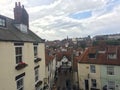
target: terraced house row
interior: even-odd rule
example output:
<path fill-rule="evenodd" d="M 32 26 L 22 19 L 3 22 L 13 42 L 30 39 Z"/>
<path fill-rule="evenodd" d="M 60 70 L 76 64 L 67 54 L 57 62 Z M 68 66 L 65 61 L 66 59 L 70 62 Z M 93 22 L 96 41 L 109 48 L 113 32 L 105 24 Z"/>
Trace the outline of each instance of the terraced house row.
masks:
<path fill-rule="evenodd" d="M 79 87 L 83 90 L 120 90 L 120 48 L 119 44 L 118 46 L 106 46 L 102 45 L 104 46 L 100 46 L 90 47 L 85 50 L 85 51 L 78 60 L 79 60 L 78 67 L 78 73 L 79 83 Z"/>
<path fill-rule="evenodd" d="M 29 29 L 29 16 L 24 7 L 25 6 L 21 6 L 20 3 L 15 3 L 14 14 L 14 19 L 9 18 L 5 16 L 0 15 L 0 90 L 41 90 L 44 86 L 45 83 L 46 85 L 45 66 L 45 49 L 44 40 L 39 37 L 35 34 Z"/>

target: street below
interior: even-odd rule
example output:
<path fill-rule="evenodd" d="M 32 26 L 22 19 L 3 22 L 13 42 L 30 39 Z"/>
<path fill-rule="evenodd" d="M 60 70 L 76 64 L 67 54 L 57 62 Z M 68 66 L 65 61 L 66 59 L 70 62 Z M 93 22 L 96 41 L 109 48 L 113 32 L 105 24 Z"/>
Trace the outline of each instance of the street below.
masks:
<path fill-rule="evenodd" d="M 58 72 L 57 72 L 54 83 L 53 87 L 55 87 L 51 90 L 73 90 L 72 87 L 72 75 L 71 71 L 67 70 L 62 70 Z"/>

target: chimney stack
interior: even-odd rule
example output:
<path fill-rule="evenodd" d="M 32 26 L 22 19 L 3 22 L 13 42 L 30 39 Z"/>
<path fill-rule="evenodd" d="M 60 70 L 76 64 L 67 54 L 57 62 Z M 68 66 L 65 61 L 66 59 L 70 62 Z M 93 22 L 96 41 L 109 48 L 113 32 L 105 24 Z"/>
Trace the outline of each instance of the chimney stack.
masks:
<path fill-rule="evenodd" d="M 22 3 L 18 2 L 19 3 L 15 2 L 14 14 L 14 18 L 17 24 L 22 24 L 26 25 L 29 29 L 29 16 L 26 10 L 25 9 L 23 4 L 21 8 L 21 4 Z"/>
<path fill-rule="evenodd" d="M 17 7 L 17 2 L 15 2 L 15 7 Z"/>

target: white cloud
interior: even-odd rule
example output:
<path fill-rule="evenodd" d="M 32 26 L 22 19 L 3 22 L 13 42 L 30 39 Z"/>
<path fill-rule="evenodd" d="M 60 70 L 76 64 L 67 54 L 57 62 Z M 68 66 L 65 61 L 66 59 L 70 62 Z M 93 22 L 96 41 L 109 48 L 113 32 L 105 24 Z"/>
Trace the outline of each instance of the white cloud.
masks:
<path fill-rule="evenodd" d="M 85 30 L 89 30 L 87 26 L 88 25 L 83 25 L 87 23 L 86 22 L 85 20 L 81 21 L 83 20 L 76 20 L 69 17 L 68 18 L 69 14 L 74 13 L 86 11 L 91 10 L 95 10 L 99 8 L 104 7 L 104 4 L 105 6 L 106 2 L 101 0 L 94 1 L 96 0 L 91 1 L 93 0 L 85 0 L 87 1 L 81 0 L 75 0 L 77 1 L 69 0 L 65 1 L 61 0 L 57 0 L 59 1 L 55 2 L 49 6 L 48 5 L 40 7 L 36 7 L 38 8 L 37 15 L 40 17 L 36 17 L 37 20 L 36 21 L 32 21 L 31 24 L 32 26 L 33 24 L 35 28 L 36 26 L 38 30 L 39 31 L 39 27 L 41 29 L 43 29 L 44 35 L 45 36 L 46 34 L 49 35 L 49 33 L 45 31 L 53 30 L 55 35 L 51 35 L 54 36 L 58 34 L 62 35 L 62 36 L 64 35 L 65 36 L 61 38 L 63 38 L 67 36 L 71 35 L 71 37 L 76 35 L 79 36 L 83 36 L 87 35 L 92 32 L 87 31 Z M 92 16 L 91 19 L 89 20 L 92 20 Z M 60 35 L 59 38 L 61 39 Z M 36 15 L 35 12 L 34 15 Z M 41 37 L 41 34 L 39 33 L 40 35 Z M 51 38 L 54 39 L 54 37 Z M 88 22 L 87 24 L 89 25 Z"/>
<path fill-rule="evenodd" d="M 111 5 L 112 0 L 49 0 L 49 2 L 48 3 L 44 2 L 42 5 L 42 0 L 40 0 L 36 1 L 36 3 L 31 0 L 19 0 L 23 5 L 24 3 L 25 7 L 29 14 L 30 18 L 30 27 L 32 31 L 33 31 L 42 38 L 48 39 L 49 40 L 62 39 L 68 37 L 66 36 L 73 37 L 77 37 L 82 36 L 93 35 L 93 36 L 97 34 L 112 33 L 119 32 L 118 28 L 119 29 L 120 28 L 119 23 L 120 25 L 120 18 L 119 20 L 120 14 L 120 3 L 119 3 L 116 5 L 115 6 L 113 2 Z M 10 2 L 11 0 L 2 0 L 2 1 L 0 4 L 0 8 L 1 14 L 6 15 L 10 14 L 9 15 L 9 17 L 13 17 L 13 14 L 14 2 L 18 0 L 13 0 Z M 92 15 L 91 17 L 84 19 L 78 19 L 70 18 L 69 15 L 74 14 L 81 12 L 85 12 L 86 11 L 91 11 Z M 1 7 L 2 3 L 5 5 L 8 5 L 5 7 Z M 108 7 L 110 4 L 112 9 L 108 11 L 109 8 Z M 113 5 L 114 7 L 111 6 Z M 9 5 L 8 3 L 9 2 Z"/>

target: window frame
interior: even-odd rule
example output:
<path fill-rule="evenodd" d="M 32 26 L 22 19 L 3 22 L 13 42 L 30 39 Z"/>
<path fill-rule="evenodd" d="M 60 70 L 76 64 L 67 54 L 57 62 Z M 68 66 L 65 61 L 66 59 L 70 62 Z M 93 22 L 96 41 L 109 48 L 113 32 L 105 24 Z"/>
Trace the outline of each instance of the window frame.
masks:
<path fill-rule="evenodd" d="M 35 68 L 34 70 L 35 76 L 35 82 L 38 82 L 39 80 L 39 68 Z M 36 74 L 36 72 L 37 72 L 37 73 Z"/>
<path fill-rule="evenodd" d="M 34 45 L 34 58 L 35 60 L 38 56 L 38 45 Z"/>
<path fill-rule="evenodd" d="M 0 27 L 6 27 L 6 18 L 0 16 Z"/>
<path fill-rule="evenodd" d="M 89 59 L 96 59 L 96 53 L 89 53 L 88 55 Z M 91 56 L 92 54 L 92 58 Z M 93 56 L 94 56 L 94 57 L 93 58 Z"/>
<path fill-rule="evenodd" d="M 23 62 L 23 46 L 15 46 L 15 54 L 16 64 L 20 64 L 18 63 Z M 21 48 L 21 51 L 16 51 L 16 48 Z M 20 58 L 21 56 L 21 60 L 19 60 Z M 16 58 L 19 57 L 18 59 Z M 19 52 L 19 53 L 18 54 L 18 52 Z"/>
<path fill-rule="evenodd" d="M 21 90 L 21 88 L 24 90 L 24 77 L 19 78 L 17 81 L 16 79 L 17 90 Z M 18 81 L 19 81 L 22 80 L 22 83 L 19 87 L 18 85 Z"/>
<path fill-rule="evenodd" d="M 105 67 L 107 68 L 107 75 L 115 75 L 115 70 L 114 66 L 109 66 Z M 112 71 L 111 72 L 111 70 L 112 70 Z"/>
<path fill-rule="evenodd" d="M 92 73 L 96 73 L 96 69 L 95 65 L 90 65 L 90 72 Z"/>
<path fill-rule="evenodd" d="M 110 88 L 114 88 L 114 90 L 117 88 L 115 88 L 116 86 L 115 81 L 109 81 L 108 82 L 108 88 L 107 86 L 108 90 L 110 89 L 111 90 Z M 112 82 L 112 84 L 110 83 Z"/>
<path fill-rule="evenodd" d="M 94 88 L 98 87 L 97 86 L 97 80 L 95 79 L 91 79 L 91 86 Z"/>
<path fill-rule="evenodd" d="M 115 53 L 109 53 L 108 55 L 108 59 L 117 59 L 117 54 Z"/>

